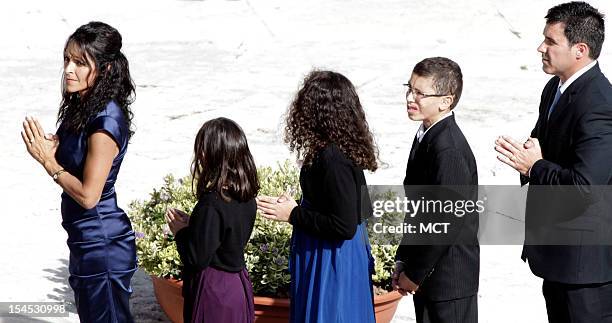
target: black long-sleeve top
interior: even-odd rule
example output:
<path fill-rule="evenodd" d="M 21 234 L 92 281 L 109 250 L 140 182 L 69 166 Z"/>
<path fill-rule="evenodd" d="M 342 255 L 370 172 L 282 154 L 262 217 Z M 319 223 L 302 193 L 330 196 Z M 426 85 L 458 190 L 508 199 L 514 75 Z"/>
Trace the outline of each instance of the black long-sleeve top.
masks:
<path fill-rule="evenodd" d="M 303 166 L 300 173 L 300 183 L 304 199 L 308 201 L 309 206 L 305 207 L 301 205 L 294 208 L 291 213 L 289 221 L 292 225 L 318 237 L 326 239 L 345 240 L 352 239 L 360 222 L 361 215 L 360 205 L 361 187 L 367 185 L 362 168 L 355 166 L 354 162 L 347 158 L 341 150 L 335 145 L 331 144 L 319 152 L 311 165 Z"/>
<path fill-rule="evenodd" d="M 194 208 L 189 220 L 189 225 L 177 232 L 175 239 L 180 257 L 187 270 L 202 270 L 209 266 L 230 272 L 238 272 L 245 267 L 244 250 L 253 229 L 256 213 L 256 204 L 254 199 L 244 202 L 233 200 L 225 202 L 218 192 L 209 192 L 202 195 Z"/>

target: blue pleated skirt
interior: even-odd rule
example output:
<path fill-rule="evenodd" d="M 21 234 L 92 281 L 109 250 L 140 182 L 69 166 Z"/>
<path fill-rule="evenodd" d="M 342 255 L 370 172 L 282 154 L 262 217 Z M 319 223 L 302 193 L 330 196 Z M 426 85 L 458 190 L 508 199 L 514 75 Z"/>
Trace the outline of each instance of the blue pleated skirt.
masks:
<path fill-rule="evenodd" d="M 373 260 L 365 223 L 359 225 L 354 236 L 351 240 L 328 240 L 315 237 L 295 227 L 293 229 L 290 258 L 291 286 L 291 322 L 317 322 L 321 323 L 334 322 L 375 322 L 373 303 L 373 292 L 371 278 L 373 271 Z"/>

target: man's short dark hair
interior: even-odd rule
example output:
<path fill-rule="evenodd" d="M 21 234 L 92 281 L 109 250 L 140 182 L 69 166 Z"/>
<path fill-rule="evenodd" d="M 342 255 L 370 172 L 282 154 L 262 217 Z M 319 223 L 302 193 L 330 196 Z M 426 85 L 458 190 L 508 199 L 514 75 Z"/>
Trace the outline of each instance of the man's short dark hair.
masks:
<path fill-rule="evenodd" d="M 431 57 L 423 60 L 416 64 L 413 70 L 413 73 L 422 77 L 432 77 L 433 81 L 433 87 L 437 94 L 442 95 L 452 95 L 454 98 L 453 102 L 450 107 L 451 110 L 456 106 L 461 96 L 463 84 L 461 69 L 457 63 L 445 57 Z"/>
<path fill-rule="evenodd" d="M 605 35 L 604 19 L 604 15 L 587 3 L 574 1 L 558 5 L 550 9 L 545 17 L 547 24 L 561 23 L 565 24 L 564 33 L 569 42 L 570 46 L 580 43 L 585 43 L 589 48 L 589 57 L 596 60 L 600 54 Z"/>

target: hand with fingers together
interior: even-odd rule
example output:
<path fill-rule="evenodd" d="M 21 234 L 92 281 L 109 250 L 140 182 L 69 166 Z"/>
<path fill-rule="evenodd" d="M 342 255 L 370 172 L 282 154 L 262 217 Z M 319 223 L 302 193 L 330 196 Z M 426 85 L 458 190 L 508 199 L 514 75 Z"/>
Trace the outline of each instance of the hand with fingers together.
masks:
<path fill-rule="evenodd" d="M 399 282 L 401 274 L 402 274 L 406 267 L 405 263 L 401 262 L 402 261 L 397 261 L 395 264 L 394 270 L 392 274 L 392 281 L 391 285 L 392 289 L 397 291 L 404 296 L 408 295 L 408 290 L 405 289 L 401 287 Z"/>
<path fill-rule="evenodd" d="M 401 271 L 403 272 L 400 272 L 397 279 L 397 283 L 394 289 L 404 296 L 408 294 L 412 294 L 413 295 L 418 291 L 419 287 L 419 285 L 418 285 L 406 276 L 405 272 Z"/>
<path fill-rule="evenodd" d="M 269 219 L 284 222 L 289 222 L 289 217 L 292 211 L 297 205 L 296 201 L 286 193 L 278 197 L 260 196 L 256 197 L 257 207 L 261 212 L 262 216 Z"/>
<path fill-rule="evenodd" d="M 42 127 L 37 119 L 31 117 L 27 117 L 23 123 L 23 130 L 21 133 L 22 138 L 29 154 L 39 163 L 44 166 L 55 160 L 55 155 L 59 142 L 58 136 L 51 134 L 45 134 Z"/>
<path fill-rule="evenodd" d="M 508 165 L 516 170 L 523 175 L 528 176 L 531 168 L 538 160 L 543 159 L 540 145 L 537 138 L 528 138 L 526 142 L 522 144 L 508 136 L 500 136 L 495 142 L 495 149 L 500 155 L 497 156 L 498 160 Z"/>
<path fill-rule="evenodd" d="M 165 218 L 171 231 L 174 236 L 176 236 L 177 232 L 189 225 L 189 215 L 183 211 L 173 208 L 169 208 L 165 214 Z"/>

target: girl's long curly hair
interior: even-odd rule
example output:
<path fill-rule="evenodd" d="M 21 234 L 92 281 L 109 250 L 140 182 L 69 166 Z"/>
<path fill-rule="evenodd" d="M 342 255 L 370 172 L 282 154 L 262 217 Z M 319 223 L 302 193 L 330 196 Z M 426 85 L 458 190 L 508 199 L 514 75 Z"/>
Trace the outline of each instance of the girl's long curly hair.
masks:
<path fill-rule="evenodd" d="M 102 22 L 91 22 L 78 28 L 67 40 L 64 49 L 64 62 L 70 53 L 77 53 L 83 62 L 87 62 L 95 76 L 93 84 L 82 97 L 77 93 L 69 93 L 66 89 L 65 73 L 62 77 L 62 96 L 58 116 L 58 122 L 72 132 L 79 132 L 84 130 L 91 118 L 103 110 L 110 101 L 114 100 L 122 110 L 128 123 L 129 137 L 133 136 L 132 124 L 133 114 L 130 107 L 135 98 L 135 86 L 129 71 L 129 65 L 127 59 L 121 51 L 122 45 L 122 37 L 116 29 Z"/>
<path fill-rule="evenodd" d="M 331 143 L 336 144 L 342 152 L 358 166 L 374 172 L 378 167 L 377 162 L 378 152 L 368 125 L 364 112 L 353 84 L 344 75 L 331 71 L 322 71 L 314 70 L 305 77 L 302 88 L 298 91 L 286 114 L 285 141 L 289 146 L 290 151 L 296 151 L 299 157 L 303 158 L 304 165 L 311 165 L 318 152 Z"/>

